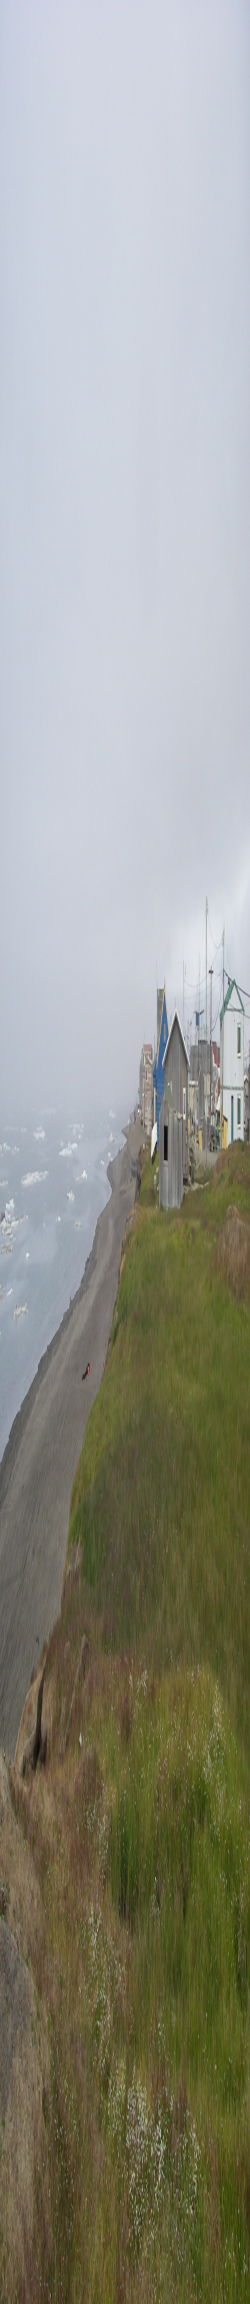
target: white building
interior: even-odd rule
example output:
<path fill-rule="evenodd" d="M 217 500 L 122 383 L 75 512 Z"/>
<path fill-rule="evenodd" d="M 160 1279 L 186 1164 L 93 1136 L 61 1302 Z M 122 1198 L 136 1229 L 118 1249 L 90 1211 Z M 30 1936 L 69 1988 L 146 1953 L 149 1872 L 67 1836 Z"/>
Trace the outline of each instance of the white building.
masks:
<path fill-rule="evenodd" d="M 220 1093 L 221 1113 L 227 1121 L 227 1138 L 228 1144 L 244 1139 L 244 1005 L 235 978 L 229 985 L 220 1016 Z"/>

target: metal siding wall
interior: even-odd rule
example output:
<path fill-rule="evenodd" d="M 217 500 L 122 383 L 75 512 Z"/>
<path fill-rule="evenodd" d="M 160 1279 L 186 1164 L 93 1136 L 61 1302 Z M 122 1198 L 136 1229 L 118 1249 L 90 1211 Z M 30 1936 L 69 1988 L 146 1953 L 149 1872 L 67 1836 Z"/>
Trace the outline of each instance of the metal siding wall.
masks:
<path fill-rule="evenodd" d="M 169 1163 L 164 1163 L 164 1123 L 169 1126 L 169 1116 L 167 1104 L 163 1098 L 161 1105 L 159 1125 L 159 1205 L 167 1210 L 169 1203 Z M 169 1136 L 168 1138 L 168 1149 L 169 1147 Z"/>

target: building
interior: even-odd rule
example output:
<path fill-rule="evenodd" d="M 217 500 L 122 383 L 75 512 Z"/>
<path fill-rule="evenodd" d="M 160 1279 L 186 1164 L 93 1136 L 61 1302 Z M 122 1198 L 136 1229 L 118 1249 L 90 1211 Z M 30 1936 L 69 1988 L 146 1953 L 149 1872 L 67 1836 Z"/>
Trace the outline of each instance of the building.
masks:
<path fill-rule="evenodd" d="M 173 1110 L 171 1090 L 166 1088 L 162 1099 L 159 1123 L 159 1205 L 166 1209 L 181 1206 L 183 1195 L 183 1156 L 182 1133 L 182 1116 Z"/>
<path fill-rule="evenodd" d="M 177 1009 L 175 1010 L 163 1059 L 164 1090 L 171 1089 L 172 1104 L 174 1113 L 182 1117 L 182 1161 L 183 1183 L 188 1181 L 188 1083 L 189 1061 Z"/>
<path fill-rule="evenodd" d="M 157 1126 L 157 1144 L 159 1148 L 159 1122 L 161 1106 L 164 1090 L 163 1059 L 168 1039 L 168 1024 L 165 983 L 163 989 L 157 989 L 157 1047 L 153 1065 L 153 1127 Z"/>
<path fill-rule="evenodd" d="M 189 1085 L 189 1111 L 194 1130 L 198 1133 L 201 1127 L 204 1140 L 206 1139 L 207 1122 L 210 1109 L 210 1044 L 204 1036 L 199 1033 L 199 1026 L 197 1040 L 191 1045 L 190 1054 Z"/>
<path fill-rule="evenodd" d="M 140 1077 L 139 1098 L 142 1122 L 147 1136 L 151 1135 L 152 1125 L 152 1073 L 153 1055 L 152 1044 L 144 1044 L 142 1050 L 140 1064 Z"/>
<path fill-rule="evenodd" d="M 250 1059 L 249 1064 L 244 1076 L 244 1130 L 246 1141 L 250 1143 Z"/>
<path fill-rule="evenodd" d="M 235 979 L 228 983 L 228 989 L 220 1015 L 220 1098 L 221 1116 L 227 1123 L 227 1144 L 244 1139 L 244 1004 Z"/>

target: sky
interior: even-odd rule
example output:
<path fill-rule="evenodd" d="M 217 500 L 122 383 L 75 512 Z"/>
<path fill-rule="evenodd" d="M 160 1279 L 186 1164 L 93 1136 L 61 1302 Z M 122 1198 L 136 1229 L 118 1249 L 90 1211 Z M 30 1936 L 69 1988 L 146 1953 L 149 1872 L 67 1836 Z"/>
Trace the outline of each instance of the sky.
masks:
<path fill-rule="evenodd" d="M 250 1022 L 250 11 L 241 0 L 83 0 L 0 0 L 0 178 L 1 796 L 0 800 L 1 1104 L 89 1097 L 131 1105 L 137 1093 L 141 1044 L 156 1033 L 156 987 L 165 981 L 170 1022 L 176 1000 L 188 1033 L 198 998 L 205 1007 L 205 904 L 208 897 L 208 965 L 213 964 L 213 1028 L 218 1027 L 225 925 L 225 965 L 247 992 L 246 1039 Z"/>

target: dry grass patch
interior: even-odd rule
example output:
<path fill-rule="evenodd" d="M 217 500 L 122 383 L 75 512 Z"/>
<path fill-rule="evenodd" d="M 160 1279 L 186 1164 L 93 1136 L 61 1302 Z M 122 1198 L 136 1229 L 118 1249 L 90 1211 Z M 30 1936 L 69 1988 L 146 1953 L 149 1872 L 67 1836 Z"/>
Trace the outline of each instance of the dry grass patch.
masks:
<path fill-rule="evenodd" d="M 249 1302 L 250 1296 L 250 1224 L 245 1222 L 236 1207 L 229 1205 L 225 1219 L 218 1241 L 215 1258 L 215 1270 L 232 1289 L 233 1293 L 237 1299 L 246 1298 Z"/>

